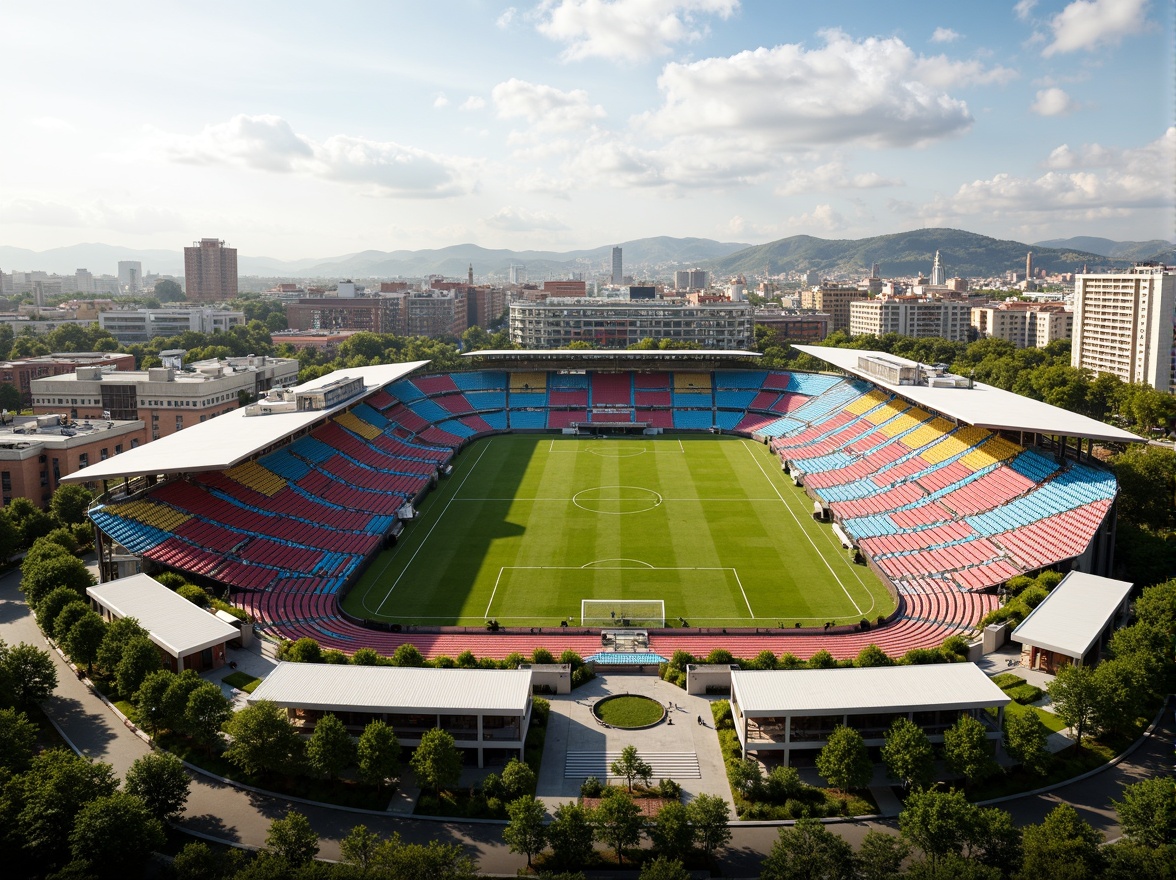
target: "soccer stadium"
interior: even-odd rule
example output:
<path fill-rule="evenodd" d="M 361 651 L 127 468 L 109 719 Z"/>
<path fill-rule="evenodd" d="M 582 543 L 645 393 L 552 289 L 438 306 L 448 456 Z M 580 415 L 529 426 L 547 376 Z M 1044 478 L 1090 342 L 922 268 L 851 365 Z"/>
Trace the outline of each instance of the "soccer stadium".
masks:
<path fill-rule="evenodd" d="M 998 602 L 997 588 L 1011 577 L 1050 567 L 1109 575 L 1113 559 L 1116 482 L 1092 457 L 1093 442 L 1133 442 L 1135 436 L 1085 417 L 883 353 L 799 346 L 827 365 L 822 373 L 757 369 L 754 351 L 483 351 L 466 354 L 470 369 L 438 374 L 425 361 L 355 368 L 322 377 L 86 468 L 67 478 L 101 488 L 92 509 L 104 581 L 136 570 L 175 571 L 228 597 L 274 638 L 313 638 L 328 649 L 392 651 L 408 642 L 430 658 L 462 653 L 498 658 L 540 647 L 592 656 L 605 644 L 666 658 L 679 648 L 700 657 L 719 647 L 746 658 L 765 650 L 806 658 L 823 649 L 842 659 L 873 643 L 894 656 L 966 633 Z"/>

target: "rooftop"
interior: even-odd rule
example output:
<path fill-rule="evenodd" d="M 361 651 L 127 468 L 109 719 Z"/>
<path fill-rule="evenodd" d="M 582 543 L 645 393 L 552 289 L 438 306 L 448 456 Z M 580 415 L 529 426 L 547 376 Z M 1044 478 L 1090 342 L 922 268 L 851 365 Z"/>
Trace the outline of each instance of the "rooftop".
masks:
<path fill-rule="evenodd" d="M 88 588 L 86 593 L 121 617 L 134 617 L 149 633 L 152 641 L 176 657 L 181 657 L 237 637 L 238 629 L 180 596 L 146 574 L 136 574 Z"/>
<path fill-rule="evenodd" d="M 227 469 L 282 440 L 355 403 L 358 398 L 351 398 L 335 406 L 320 410 L 271 414 L 260 417 L 248 417 L 245 409 L 237 409 L 141 446 L 63 477 L 61 482 L 86 482 L 152 474 L 157 475 Z M 368 393 L 393 382 L 424 366 L 428 361 L 412 362 L 354 368 L 331 373 L 297 386 L 295 390 L 315 389 L 345 377 L 362 379 Z"/>
<path fill-rule="evenodd" d="M 1023 621 L 1012 633 L 1011 639 L 1077 658 L 1083 657 L 1090 649 L 1132 589 L 1132 583 L 1097 576 L 1072 570 Z"/>
<path fill-rule="evenodd" d="M 976 381 L 971 388 L 890 384 L 858 368 L 858 358 L 872 357 L 904 366 L 926 368 L 918 362 L 880 351 L 845 349 L 796 344 L 796 349 L 896 394 L 922 407 L 936 411 L 959 422 L 998 431 L 1003 430 L 1087 438 L 1112 442 L 1144 442 L 1143 438 L 1129 432 L 1079 414 Z"/>
<path fill-rule="evenodd" d="M 1010 702 L 1010 698 L 972 662 L 946 664 L 807 670 L 746 671 L 733 669 L 731 673 L 733 695 L 744 713 L 752 715 L 793 714 L 826 715 L 1000 707 Z"/>
<path fill-rule="evenodd" d="M 284 662 L 277 665 L 248 698 L 251 704 L 265 699 L 280 706 L 320 710 L 380 712 L 392 709 L 402 713 L 471 712 L 524 713 L 531 697 L 531 670 L 445 669 L 296 663 Z"/>

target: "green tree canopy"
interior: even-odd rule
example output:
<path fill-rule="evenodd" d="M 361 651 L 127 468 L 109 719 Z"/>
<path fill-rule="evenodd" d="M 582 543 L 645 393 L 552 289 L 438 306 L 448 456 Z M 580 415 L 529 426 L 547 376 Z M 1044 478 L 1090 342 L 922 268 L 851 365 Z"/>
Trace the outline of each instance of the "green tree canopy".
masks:
<path fill-rule="evenodd" d="M 507 807 L 509 822 L 503 833 L 503 837 L 511 852 L 526 854 L 528 870 L 530 868 L 533 855 L 542 852 L 546 845 L 546 828 L 544 823 L 546 812 L 542 802 L 529 794 L 513 800 Z"/>
<path fill-rule="evenodd" d="M 1045 772 L 1049 758 L 1047 743 L 1049 731 L 1033 710 L 1009 713 L 1006 709 L 1004 739 L 1006 748 L 1010 756 L 1021 763 L 1027 771 L 1039 775 Z"/>
<path fill-rule="evenodd" d="M 817 820 L 803 817 L 791 828 L 781 828 L 769 854 L 761 866 L 761 880 L 853 880 L 854 874 L 853 850 L 846 841 L 828 830 Z"/>
<path fill-rule="evenodd" d="M 182 814 L 189 795 L 191 779 L 181 760 L 170 752 L 158 751 L 143 755 L 136 759 L 127 771 L 124 782 L 126 791 L 142 800 L 152 815 L 162 821 L 169 821 Z"/>
<path fill-rule="evenodd" d="M 637 846 L 640 842 L 644 824 L 641 808 L 626 794 L 614 790 L 604 797 L 592 813 L 596 838 L 616 852 L 619 864 L 624 865 L 624 848 Z"/>
<path fill-rule="evenodd" d="M 885 743 L 880 751 L 889 775 L 906 786 L 926 787 L 933 777 L 934 772 L 932 747 L 924 730 L 905 717 L 898 717 L 891 725 L 885 735 Z"/>
<path fill-rule="evenodd" d="M 43 701 L 53 692 L 57 684 L 57 669 L 46 650 L 24 643 L 9 647 L 0 642 L 0 680 L 6 692 L 3 696 L 16 708 L 27 709 Z"/>
<path fill-rule="evenodd" d="M 162 847 L 165 839 L 161 821 L 152 814 L 140 798 L 128 793 L 116 791 L 88 802 L 79 810 L 69 836 L 70 849 L 75 861 L 88 864 L 90 875 L 96 877 L 121 878 L 140 873 L 144 864 L 153 851 Z"/>
<path fill-rule="evenodd" d="M 289 809 L 283 818 L 273 819 L 266 836 L 267 849 L 291 868 L 298 868 L 311 862 L 319 851 L 318 837 L 304 814 Z"/>
<path fill-rule="evenodd" d="M 1067 665 L 1058 671 L 1054 679 L 1046 687 L 1055 712 L 1074 732 L 1076 745 L 1080 747 L 1083 736 L 1091 729 L 1097 716 L 1099 701 L 1099 691 L 1092 669 L 1088 666 Z"/>
<path fill-rule="evenodd" d="M 4 771 L 15 774 L 23 772 L 28 767 L 35 752 L 38 729 L 29 719 L 25 713 L 13 708 L 0 708 L 0 774 Z"/>
<path fill-rule="evenodd" d="M 307 761 L 311 768 L 333 780 L 346 768 L 354 762 L 356 755 L 356 744 L 347 731 L 342 721 L 335 714 L 327 713 L 320 718 L 307 744 L 306 751 Z"/>
<path fill-rule="evenodd" d="M 552 849 L 552 860 L 558 869 L 569 871 L 580 870 L 589 860 L 593 850 L 594 831 L 591 822 L 589 812 L 579 804 L 574 802 L 565 802 L 556 808 L 547 830 L 548 842 Z"/>
<path fill-rule="evenodd" d="M 431 788 L 439 798 L 442 789 L 456 785 L 460 778 L 461 760 L 453 736 L 446 731 L 436 728 L 424 733 L 410 760 L 410 764 L 418 780 L 423 787 Z"/>
<path fill-rule="evenodd" d="M 162 662 L 158 648 L 147 636 L 136 636 L 124 645 L 119 661 L 115 669 L 115 681 L 120 694 L 129 697 L 136 692 L 146 676 L 151 672 L 161 668 Z"/>
<path fill-rule="evenodd" d="M 1023 880 L 1040 880 L 1044 877 L 1062 877 L 1080 880 L 1100 878 L 1104 862 L 1101 850 L 1102 835 L 1081 819 L 1074 807 L 1063 803 L 1054 808 L 1040 824 L 1025 826 L 1022 835 L 1022 868 L 1017 876 Z"/>
<path fill-rule="evenodd" d="M 77 484 L 62 484 L 53 494 L 50 504 L 50 510 L 53 515 L 60 523 L 67 524 L 81 523 L 85 521 L 88 508 L 93 501 L 93 493 L 84 486 Z"/>
<path fill-rule="evenodd" d="M 831 733 L 826 744 L 819 752 L 816 761 L 817 772 L 834 787 L 843 791 L 863 787 L 868 784 L 873 772 L 867 749 L 860 733 L 851 727 L 839 725 Z"/>
<path fill-rule="evenodd" d="M 713 858 L 716 851 L 727 846 L 731 839 L 731 832 L 729 827 L 730 811 L 727 800 L 720 796 L 703 793 L 696 796 L 687 807 L 689 817 L 694 829 L 696 842 L 709 861 Z"/>
<path fill-rule="evenodd" d="M 366 783 L 381 786 L 388 780 L 398 778 L 400 771 L 401 747 L 392 728 L 383 721 L 376 720 L 368 723 L 361 734 L 357 744 L 357 761 L 359 778 Z"/>
<path fill-rule="evenodd" d="M 1149 847 L 1171 846 L 1176 843 L 1176 785 L 1171 777 L 1158 776 L 1125 786 L 1122 793 L 1122 800 L 1112 802 L 1119 817 L 1124 833 L 1134 841 Z"/>
<path fill-rule="evenodd" d="M 225 757 L 252 775 L 287 771 L 301 758 L 303 746 L 296 730 L 283 709 L 268 701 L 262 700 L 239 710 L 225 723 L 224 728 L 232 741 L 224 753 Z"/>
<path fill-rule="evenodd" d="M 992 754 L 992 745 L 987 736 L 987 730 L 983 723 L 970 715 L 964 714 L 958 718 L 956 724 L 944 731 L 944 756 L 949 770 L 960 775 L 968 782 L 981 781 L 996 772 L 998 768 Z"/>
<path fill-rule="evenodd" d="M 622 750 L 619 758 L 610 764 L 610 773 L 614 776 L 625 778 L 630 793 L 635 779 L 640 779 L 648 784 L 652 777 L 652 768 L 648 763 L 641 759 L 635 746 L 627 745 Z"/>

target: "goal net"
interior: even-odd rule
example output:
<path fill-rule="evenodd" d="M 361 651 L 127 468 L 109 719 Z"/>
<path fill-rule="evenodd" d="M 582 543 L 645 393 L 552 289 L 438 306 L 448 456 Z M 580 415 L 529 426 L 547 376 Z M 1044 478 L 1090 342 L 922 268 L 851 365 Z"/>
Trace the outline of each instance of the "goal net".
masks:
<path fill-rule="evenodd" d="M 620 600 L 582 599 L 581 604 L 581 625 L 587 627 L 608 627 L 665 628 L 664 600 Z"/>

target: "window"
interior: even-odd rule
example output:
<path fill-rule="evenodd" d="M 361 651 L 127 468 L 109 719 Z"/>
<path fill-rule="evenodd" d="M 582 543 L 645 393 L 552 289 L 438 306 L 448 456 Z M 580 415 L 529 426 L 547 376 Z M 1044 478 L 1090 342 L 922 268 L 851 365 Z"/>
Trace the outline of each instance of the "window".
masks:
<path fill-rule="evenodd" d="M 83 453 L 79 455 L 78 463 L 79 461 L 79 469 L 83 468 L 88 467 L 89 464 L 88 453 Z"/>

